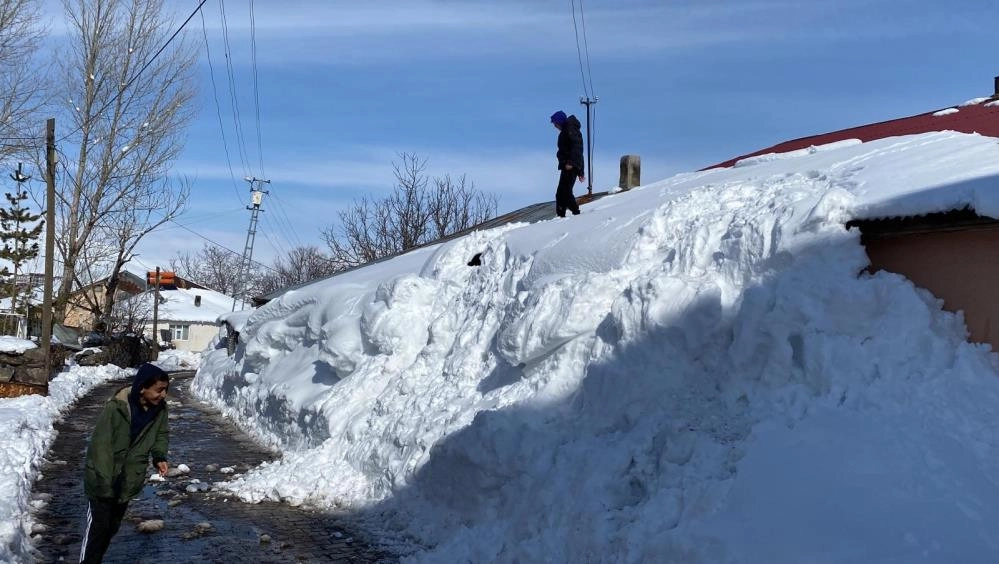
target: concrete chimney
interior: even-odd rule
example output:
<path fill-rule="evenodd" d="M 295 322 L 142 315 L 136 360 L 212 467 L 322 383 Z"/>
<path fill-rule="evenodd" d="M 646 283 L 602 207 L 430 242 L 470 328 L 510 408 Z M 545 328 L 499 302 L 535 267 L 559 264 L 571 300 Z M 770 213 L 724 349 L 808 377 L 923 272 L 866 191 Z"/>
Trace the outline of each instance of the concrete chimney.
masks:
<path fill-rule="evenodd" d="M 640 156 L 636 155 L 623 155 L 620 161 L 620 174 L 618 186 L 624 190 L 628 190 L 641 184 L 640 177 Z"/>

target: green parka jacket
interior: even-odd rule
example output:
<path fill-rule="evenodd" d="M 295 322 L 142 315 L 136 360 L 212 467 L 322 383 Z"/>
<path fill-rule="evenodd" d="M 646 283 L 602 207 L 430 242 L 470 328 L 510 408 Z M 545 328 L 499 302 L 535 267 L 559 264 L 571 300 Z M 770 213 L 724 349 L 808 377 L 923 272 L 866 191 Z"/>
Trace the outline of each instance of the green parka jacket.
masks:
<path fill-rule="evenodd" d="M 86 496 L 91 499 L 113 499 L 118 503 L 126 503 L 141 491 L 145 481 L 150 455 L 155 459 L 166 459 L 169 439 L 167 406 L 165 402 L 154 418 L 140 433 L 133 444 L 129 445 L 131 417 L 128 399 L 130 387 L 126 386 L 119 390 L 107 403 L 99 416 L 88 447 L 85 466 L 84 487 Z"/>

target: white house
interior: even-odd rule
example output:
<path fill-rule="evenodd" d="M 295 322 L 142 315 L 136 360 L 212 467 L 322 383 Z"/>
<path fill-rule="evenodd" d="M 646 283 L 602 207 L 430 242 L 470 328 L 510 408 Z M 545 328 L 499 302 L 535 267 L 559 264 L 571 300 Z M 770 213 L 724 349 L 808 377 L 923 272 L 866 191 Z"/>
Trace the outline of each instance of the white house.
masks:
<path fill-rule="evenodd" d="M 219 333 L 219 328 L 216 322 L 220 315 L 231 312 L 233 304 L 233 298 L 209 289 L 178 289 L 159 290 L 160 300 L 157 315 L 157 330 L 161 341 L 168 340 L 179 350 L 198 352 L 204 350 Z M 134 299 L 150 300 L 154 293 L 149 292 Z M 146 334 L 153 334 L 151 320 L 146 327 Z"/>

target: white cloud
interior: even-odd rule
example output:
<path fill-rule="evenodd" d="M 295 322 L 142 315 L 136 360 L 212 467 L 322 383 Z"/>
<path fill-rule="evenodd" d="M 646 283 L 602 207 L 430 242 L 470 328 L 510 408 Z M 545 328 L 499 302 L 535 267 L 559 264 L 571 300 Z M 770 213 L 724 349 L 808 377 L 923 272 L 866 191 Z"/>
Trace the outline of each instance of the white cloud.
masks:
<path fill-rule="evenodd" d="M 255 11 L 258 59 L 261 64 L 304 63 L 349 65 L 397 62 L 401 59 L 465 59 L 487 55 L 510 55 L 520 53 L 534 62 L 543 57 L 560 57 L 576 53 L 575 31 L 570 6 L 559 2 L 506 2 L 500 3 L 421 0 L 399 1 L 394 0 L 362 3 L 310 2 L 292 9 L 277 3 L 262 5 Z M 593 58 L 655 54 L 678 55 L 687 49 L 773 37 L 772 31 L 744 27 L 739 16 L 787 8 L 787 3 L 747 2 L 734 5 L 645 3 L 600 1 L 586 3 L 585 27 Z M 231 44 L 242 45 L 250 32 L 249 13 L 227 14 Z M 208 12 L 212 37 L 221 37 L 221 18 Z M 249 57 L 248 46 L 241 53 L 234 49 L 236 59 Z M 582 35 L 584 21 L 576 20 Z"/>

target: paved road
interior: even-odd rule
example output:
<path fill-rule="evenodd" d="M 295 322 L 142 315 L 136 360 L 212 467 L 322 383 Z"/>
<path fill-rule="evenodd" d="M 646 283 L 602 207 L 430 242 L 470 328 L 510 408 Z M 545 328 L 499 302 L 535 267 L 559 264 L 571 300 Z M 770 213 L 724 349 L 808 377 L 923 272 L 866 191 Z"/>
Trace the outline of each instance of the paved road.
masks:
<path fill-rule="evenodd" d="M 210 464 L 236 468 L 237 473 L 275 457 L 217 414 L 216 410 L 193 399 L 187 390 L 192 372 L 173 374 L 169 398 L 171 402 L 171 464 L 187 463 L 192 473 L 147 485 L 138 498 L 131 503 L 121 528 L 104 559 L 108 563 L 220 563 L 239 562 L 244 564 L 302 562 L 392 562 L 396 558 L 362 542 L 359 534 L 331 515 L 275 503 L 246 504 L 212 492 L 186 492 L 192 478 L 207 483 L 222 481 L 231 476 L 205 467 Z M 42 478 L 34 485 L 33 496 L 40 507 L 35 510 L 35 521 L 46 529 L 35 537 L 37 562 L 77 562 L 86 507 L 82 489 L 82 464 L 90 431 L 103 404 L 125 381 L 103 385 L 81 400 L 56 428 L 59 434 L 47 456 Z M 154 519 L 164 520 L 163 530 L 153 533 L 138 533 L 137 523 Z"/>

